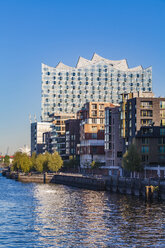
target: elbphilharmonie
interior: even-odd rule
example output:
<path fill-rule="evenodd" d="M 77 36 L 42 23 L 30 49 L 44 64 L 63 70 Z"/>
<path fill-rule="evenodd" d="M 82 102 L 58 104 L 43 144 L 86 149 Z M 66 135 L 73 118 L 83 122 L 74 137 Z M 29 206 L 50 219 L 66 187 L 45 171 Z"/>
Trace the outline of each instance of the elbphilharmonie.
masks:
<path fill-rule="evenodd" d="M 129 68 L 126 59 L 118 60 L 115 61 L 104 58 L 95 53 L 92 58 L 90 61 L 82 57 L 79 57 L 76 67 L 71 67 L 59 62 L 57 66 L 53 67 L 43 64 L 42 65 L 42 94 L 41 113 L 42 121 L 50 121 L 50 115 L 54 113 L 75 113 L 87 102 L 110 102 L 116 104 L 120 102 L 121 98 L 121 93 L 126 92 L 138 92 L 136 91 L 148 92 L 152 92 L 152 66 L 144 69 L 141 65 L 133 68 Z"/>

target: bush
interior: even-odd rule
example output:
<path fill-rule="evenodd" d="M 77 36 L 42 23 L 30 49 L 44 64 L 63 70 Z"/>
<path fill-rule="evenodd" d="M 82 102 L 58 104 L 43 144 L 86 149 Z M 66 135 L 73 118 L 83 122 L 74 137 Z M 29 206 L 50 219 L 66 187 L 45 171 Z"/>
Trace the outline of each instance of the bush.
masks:
<path fill-rule="evenodd" d="M 92 161 L 90 165 L 92 169 L 100 168 L 102 165 L 103 164 L 97 161 Z"/>

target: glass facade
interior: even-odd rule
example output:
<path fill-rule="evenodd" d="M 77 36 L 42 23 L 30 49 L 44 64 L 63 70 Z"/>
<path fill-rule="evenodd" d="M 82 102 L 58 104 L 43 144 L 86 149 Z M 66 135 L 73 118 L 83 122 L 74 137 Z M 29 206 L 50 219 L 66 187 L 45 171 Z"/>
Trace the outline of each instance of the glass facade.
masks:
<path fill-rule="evenodd" d="M 52 67 L 42 64 L 42 104 L 41 109 L 42 121 L 49 121 L 49 114 L 60 112 L 67 113 L 76 113 L 88 101 L 119 103 L 121 99 L 121 93 L 126 92 L 133 92 L 140 91 L 147 92 L 152 91 L 152 67 L 144 69 L 140 66 L 129 69 L 126 60 L 113 61 L 103 58 L 96 54 L 94 54 L 92 60 L 87 60 L 81 57 L 79 59 L 76 67 L 70 67 L 60 63 L 56 67 Z"/>

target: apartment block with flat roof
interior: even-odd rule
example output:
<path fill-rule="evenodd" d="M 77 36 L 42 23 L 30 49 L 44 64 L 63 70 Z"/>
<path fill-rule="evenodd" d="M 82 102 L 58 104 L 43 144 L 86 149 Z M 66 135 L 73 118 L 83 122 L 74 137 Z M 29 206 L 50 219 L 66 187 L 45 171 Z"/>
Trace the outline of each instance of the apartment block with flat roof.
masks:
<path fill-rule="evenodd" d="M 52 123 L 51 128 L 51 132 L 52 152 L 55 151 L 56 151 L 64 158 L 65 158 L 66 152 L 65 135 L 66 130 L 65 129 L 65 121 L 69 119 L 75 119 L 76 117 L 76 115 L 72 113 L 71 114 L 67 113 L 57 113 L 59 114 L 54 114 L 50 115 Z"/>
<path fill-rule="evenodd" d="M 122 162 L 122 150 L 123 140 L 120 136 L 120 107 L 118 106 L 114 106 L 116 107 L 109 107 L 105 108 L 105 166 L 108 170 L 109 168 L 109 174 L 112 175 L 122 175 L 122 166 L 121 168 Z"/>
<path fill-rule="evenodd" d="M 69 158 L 69 156 L 75 157 L 73 158 L 79 157 L 77 149 L 77 145 L 81 144 L 80 143 L 80 119 L 71 119 L 66 121 L 65 122 L 65 128 L 66 132 L 65 136 L 66 138 L 66 154 Z"/>
<path fill-rule="evenodd" d="M 100 102 L 88 102 L 90 103 L 86 103 L 83 107 L 82 110 L 78 111 L 77 115 L 80 120 L 81 120 L 80 125 L 80 145 L 79 149 L 80 155 L 80 163 L 81 167 L 89 167 L 91 162 L 93 161 L 98 162 L 104 165 L 105 161 L 104 143 L 105 111 L 105 107 L 115 106 L 114 105 L 110 103 Z"/>
<path fill-rule="evenodd" d="M 46 146 L 45 138 L 44 134 L 51 131 L 51 123 L 47 122 L 33 122 L 35 123 L 31 123 L 31 155 L 34 152 L 36 152 L 36 154 L 44 153 L 45 151 L 45 144 Z"/>
<path fill-rule="evenodd" d="M 142 93 L 138 93 L 134 94 L 123 94 L 123 100 L 121 104 L 121 136 L 125 138 L 126 142 L 128 142 L 128 146 L 132 141 L 133 137 L 135 137 L 135 136 L 142 126 L 165 126 L 165 98 L 160 98 L 156 97 L 151 93 L 146 93 L 140 94 Z"/>
<path fill-rule="evenodd" d="M 145 166 L 154 166 L 158 165 L 165 166 L 165 126 L 142 126 L 136 135 L 135 140 L 137 147 L 138 150 L 141 155 L 142 164 Z"/>

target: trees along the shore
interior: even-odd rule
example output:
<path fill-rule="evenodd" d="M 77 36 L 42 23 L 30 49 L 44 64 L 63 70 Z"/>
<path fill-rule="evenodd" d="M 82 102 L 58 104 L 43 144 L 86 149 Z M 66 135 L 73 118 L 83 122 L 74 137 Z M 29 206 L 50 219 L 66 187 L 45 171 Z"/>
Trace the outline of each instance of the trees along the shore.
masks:
<path fill-rule="evenodd" d="M 17 152 L 14 154 L 14 158 L 13 163 L 11 169 L 15 171 L 19 171 L 26 172 L 32 171 L 32 170 L 40 172 L 47 172 L 49 171 L 56 172 L 62 167 L 63 163 L 63 161 L 58 153 L 56 152 L 52 154 L 51 154 L 47 152 L 44 154 L 40 154 L 37 156 L 36 157 L 36 153 L 33 153 L 31 157 L 24 153 Z"/>
<path fill-rule="evenodd" d="M 36 159 L 34 165 L 33 163 L 33 168 L 37 171 L 41 172 L 45 171 L 43 172 L 53 171 L 51 172 L 56 172 L 62 167 L 63 163 L 63 161 L 58 153 L 56 152 L 52 154 L 51 154 L 47 152 L 44 154 L 39 154 Z"/>
<path fill-rule="evenodd" d="M 32 166 L 32 171 L 34 168 L 33 167 L 35 167 L 37 155 L 36 156 L 36 152 L 33 152 L 31 158 Z"/>
<path fill-rule="evenodd" d="M 34 170 L 39 172 L 43 172 L 43 168 L 45 160 L 45 155 L 44 154 L 40 154 L 35 158 L 37 159 L 33 160 L 33 168 Z"/>
<path fill-rule="evenodd" d="M 143 171 L 143 167 L 141 163 L 141 158 L 139 153 L 135 144 L 131 144 L 128 149 L 123 156 L 122 163 L 123 168 L 127 171 L 132 172 L 139 172 Z"/>
<path fill-rule="evenodd" d="M 69 171 L 71 169 L 77 170 L 80 164 L 80 160 L 79 159 L 72 156 L 69 156 L 69 160 L 65 161 L 64 162 L 63 166 L 64 170 Z"/>
<path fill-rule="evenodd" d="M 3 162 L 4 162 L 4 166 L 9 166 L 10 162 L 10 156 L 9 155 L 5 155 Z"/>
<path fill-rule="evenodd" d="M 26 153 L 16 152 L 14 155 L 13 163 L 11 169 L 16 171 L 29 172 L 32 168 L 32 163 L 31 159 Z"/>
<path fill-rule="evenodd" d="M 63 164 L 63 160 L 62 160 L 60 155 L 56 152 L 55 152 L 52 154 L 47 153 L 45 154 L 46 158 L 46 162 L 44 167 L 45 171 L 51 171 L 56 172 L 61 168 Z"/>

